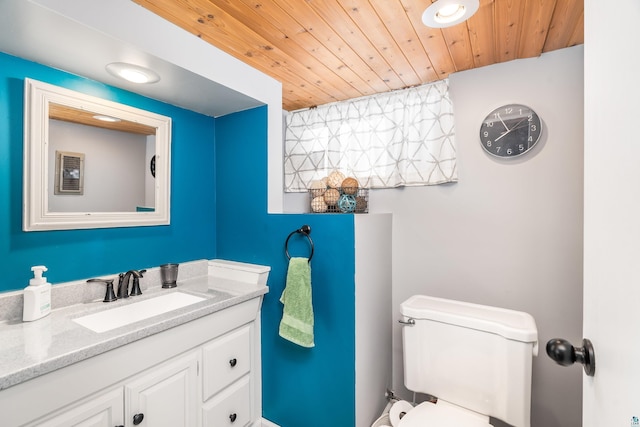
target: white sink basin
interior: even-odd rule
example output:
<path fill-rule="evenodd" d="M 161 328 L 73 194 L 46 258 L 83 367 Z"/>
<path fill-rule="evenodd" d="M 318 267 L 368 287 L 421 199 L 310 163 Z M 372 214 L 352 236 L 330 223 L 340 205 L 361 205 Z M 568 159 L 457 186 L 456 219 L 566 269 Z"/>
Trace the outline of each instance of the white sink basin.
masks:
<path fill-rule="evenodd" d="M 204 298 L 180 292 L 172 292 L 172 293 L 156 297 L 131 304 L 106 310 L 93 314 L 73 319 L 77 323 L 95 332 L 101 333 L 158 315 L 166 313 L 204 300 Z"/>

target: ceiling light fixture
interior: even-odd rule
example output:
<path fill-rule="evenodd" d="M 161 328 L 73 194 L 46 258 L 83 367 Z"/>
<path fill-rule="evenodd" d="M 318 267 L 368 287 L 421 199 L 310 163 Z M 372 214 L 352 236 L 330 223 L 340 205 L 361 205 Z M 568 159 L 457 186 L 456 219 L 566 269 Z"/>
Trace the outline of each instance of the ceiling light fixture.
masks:
<path fill-rule="evenodd" d="M 110 74 L 134 83 L 154 83 L 160 80 L 160 76 L 155 72 L 147 68 L 136 65 L 120 62 L 116 62 L 106 65 L 106 69 Z"/>
<path fill-rule="evenodd" d="M 106 122 L 117 122 L 121 121 L 121 119 L 110 116 L 104 115 L 94 115 L 93 117 L 94 119 Z"/>
<path fill-rule="evenodd" d="M 422 21 L 424 25 L 434 28 L 443 28 L 453 26 L 466 20 L 472 16 L 479 8 L 479 0 L 437 0 L 426 9 L 422 16 Z"/>

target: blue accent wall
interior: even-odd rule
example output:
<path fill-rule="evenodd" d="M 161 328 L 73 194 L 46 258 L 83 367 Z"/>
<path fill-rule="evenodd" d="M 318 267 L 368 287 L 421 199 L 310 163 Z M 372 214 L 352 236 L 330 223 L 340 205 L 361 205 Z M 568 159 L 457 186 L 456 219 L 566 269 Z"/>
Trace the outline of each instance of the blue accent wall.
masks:
<path fill-rule="evenodd" d="M 131 269 L 156 266 L 162 263 L 218 258 L 268 265 L 272 267 L 262 311 L 263 416 L 283 427 L 353 427 L 355 423 L 355 296 L 354 221 L 352 215 L 298 214 L 267 214 L 267 108 L 262 107 L 214 119 L 41 65 L 0 53 L 0 266 L 2 273 L 0 291 L 21 289 L 29 282 L 31 265 L 43 264 L 50 268 L 46 275 L 53 284 Z M 31 78 L 152 111 L 172 118 L 172 169 L 171 226 L 83 230 L 22 232 L 23 130 L 24 77 Z M 284 288 L 288 261 L 284 252 L 284 243 L 288 235 L 305 224 L 311 225 L 315 251 L 312 262 L 312 277 L 316 346 L 310 349 L 297 346 L 279 337 L 278 328 L 283 309 L 279 299 Z M 291 256 L 309 256 L 309 246 L 305 236 L 295 235 L 290 241 Z"/>
<path fill-rule="evenodd" d="M 216 226 L 215 193 L 211 190 L 215 184 L 215 119 L 38 64 L 0 53 L 0 269 L 2 276 L 0 291 L 23 289 L 32 275 L 30 268 L 34 265 L 45 264 L 49 270 L 46 275 L 50 282 L 58 283 L 136 268 L 152 267 L 167 262 L 179 262 L 216 257 Z M 171 226 L 164 226 L 83 230 L 22 232 L 23 133 L 24 81 L 27 77 L 158 113 L 172 118 L 172 163 Z M 113 165 L 113 174 L 118 173 L 118 165 Z"/>
<path fill-rule="evenodd" d="M 265 297 L 262 310 L 262 349 L 263 413 L 265 418 L 283 427 L 353 427 L 355 423 L 355 288 L 354 215 L 308 214 L 267 214 L 267 107 L 261 107 L 216 119 L 216 162 L 218 235 L 217 250 L 219 258 L 269 265 L 272 269 L 268 280 L 269 292 Z M 279 299 L 285 285 L 288 260 L 285 255 L 284 241 L 292 231 L 300 228 L 304 224 L 310 225 L 315 249 L 312 261 L 312 281 L 315 324 L 315 348 L 303 348 L 279 337 L 278 329 L 283 310 Z M 308 256 L 310 248 L 306 238 L 299 233 L 290 239 L 289 251 L 292 256 Z"/>

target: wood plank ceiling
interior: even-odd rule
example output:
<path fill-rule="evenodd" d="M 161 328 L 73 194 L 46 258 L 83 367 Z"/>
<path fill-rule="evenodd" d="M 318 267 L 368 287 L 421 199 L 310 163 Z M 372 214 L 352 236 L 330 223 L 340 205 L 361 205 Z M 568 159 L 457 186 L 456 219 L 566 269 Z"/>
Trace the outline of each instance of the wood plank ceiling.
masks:
<path fill-rule="evenodd" d="M 143 135 L 156 135 L 156 128 L 143 124 L 125 120 L 109 121 L 100 120 L 96 117 L 96 113 L 88 111 L 54 103 L 49 103 L 49 118 L 62 121 L 90 126 L 119 131 Z"/>
<path fill-rule="evenodd" d="M 417 85 L 445 78 L 451 73 L 522 58 L 536 57 L 542 53 L 584 43 L 583 0 L 480 0 L 480 8 L 468 21 L 446 29 L 434 29 L 424 26 L 421 21 L 422 12 L 434 0 L 133 0 L 137 3 L 259 70 L 282 82 L 283 88 L 283 109 L 290 111 Z"/>

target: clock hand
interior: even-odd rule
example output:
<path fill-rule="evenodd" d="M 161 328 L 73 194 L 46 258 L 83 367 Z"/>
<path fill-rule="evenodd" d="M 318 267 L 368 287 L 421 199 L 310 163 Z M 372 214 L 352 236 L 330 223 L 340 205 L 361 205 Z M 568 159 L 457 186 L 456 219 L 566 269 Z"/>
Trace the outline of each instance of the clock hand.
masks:
<path fill-rule="evenodd" d="M 527 124 L 519 126 L 513 128 L 512 130 L 520 129 L 521 128 L 527 127 L 529 126 L 528 122 Z"/>
<path fill-rule="evenodd" d="M 513 130 L 507 130 L 509 131 L 505 132 L 495 139 L 494 142 L 496 142 L 511 132 Z"/>
<path fill-rule="evenodd" d="M 520 124 L 528 118 L 522 118 L 513 128 L 509 129 L 507 127 L 507 132 L 503 133 L 503 134 L 496 138 L 494 142 L 496 142 L 514 130 L 517 129 Z"/>
<path fill-rule="evenodd" d="M 521 119 L 512 129 L 512 130 L 518 128 L 521 123 L 528 119 L 526 116 L 525 118 Z"/>
<path fill-rule="evenodd" d="M 510 130 L 505 123 L 501 117 L 499 113 L 497 113 L 497 116 L 507 131 L 508 133 Z"/>

